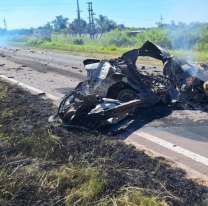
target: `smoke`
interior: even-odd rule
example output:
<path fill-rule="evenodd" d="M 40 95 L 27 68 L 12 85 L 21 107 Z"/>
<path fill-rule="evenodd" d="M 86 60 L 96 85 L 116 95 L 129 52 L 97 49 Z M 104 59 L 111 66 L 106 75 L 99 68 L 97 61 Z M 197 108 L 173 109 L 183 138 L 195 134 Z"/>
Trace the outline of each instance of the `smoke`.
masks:
<path fill-rule="evenodd" d="M 194 75 L 200 79 L 204 81 L 208 81 L 208 72 L 204 72 L 204 71 L 191 64 L 194 63 L 195 56 L 194 55 L 194 49 L 196 49 L 197 44 L 199 41 L 201 37 L 200 36 L 200 30 L 204 27 L 204 23 L 194 22 L 187 24 L 180 22 L 176 25 L 174 21 L 172 21 L 169 27 L 170 37 L 172 45 L 172 49 L 175 50 L 180 50 L 180 54 L 186 61 L 190 63 L 190 67 L 187 71 L 192 75 Z"/>
<path fill-rule="evenodd" d="M 0 27 L 0 46 L 5 46 L 6 40 L 6 30 L 5 29 L 1 29 Z"/>
<path fill-rule="evenodd" d="M 2 47 L 6 47 L 8 40 L 7 42 L 7 37 L 4 37 L 0 36 L 0 46 Z"/>
<path fill-rule="evenodd" d="M 206 82 L 207 80 L 208 82 L 208 71 L 201 71 L 197 73 L 196 76 L 197 78 L 201 79 L 201 80 Z"/>
<path fill-rule="evenodd" d="M 31 36 L 32 34 L 32 29 L 23 29 L 9 30 L 1 29 L 0 27 L 0 46 L 4 47 L 9 43 L 11 44 L 13 42 L 26 42 L 30 35 Z"/>

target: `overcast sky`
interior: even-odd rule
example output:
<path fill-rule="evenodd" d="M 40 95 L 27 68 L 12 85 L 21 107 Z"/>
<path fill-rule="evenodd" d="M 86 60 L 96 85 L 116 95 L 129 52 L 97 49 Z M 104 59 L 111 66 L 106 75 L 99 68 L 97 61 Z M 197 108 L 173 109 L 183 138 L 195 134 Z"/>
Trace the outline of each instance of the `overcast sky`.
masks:
<path fill-rule="evenodd" d="M 204 22 L 208 22 L 208 0 L 142 0 L 102 0 L 92 0 L 94 12 L 96 13 L 95 17 L 100 14 L 105 15 L 117 22 L 119 24 L 123 24 L 130 27 L 150 27 L 155 26 L 155 22 L 160 21 L 161 14 L 165 23 L 169 23 L 173 19 L 176 23 L 180 21 L 187 23 L 195 21 Z M 3 20 L 5 17 L 9 29 L 16 29 L 42 26 L 48 22 L 55 19 L 55 16 L 62 15 L 69 18 L 69 22 L 77 17 L 76 8 L 76 0 L 17 0 L 8 0 L 6 1 L 0 0 L 0 28 L 4 28 Z M 80 0 L 81 17 L 88 22 L 87 2 L 90 0 Z"/>

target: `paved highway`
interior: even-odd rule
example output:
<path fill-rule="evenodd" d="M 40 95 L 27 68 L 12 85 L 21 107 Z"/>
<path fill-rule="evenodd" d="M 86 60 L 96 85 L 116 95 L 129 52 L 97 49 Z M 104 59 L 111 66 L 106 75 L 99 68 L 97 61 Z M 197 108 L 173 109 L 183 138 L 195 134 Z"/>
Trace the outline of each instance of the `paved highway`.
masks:
<path fill-rule="evenodd" d="M 164 105 L 158 105 L 151 108 L 144 108 L 139 111 L 138 116 L 132 117 L 132 122 L 125 131 L 119 136 L 127 143 L 132 143 L 138 147 L 143 149 L 151 155 L 161 155 L 167 157 L 171 162 L 173 161 L 178 166 L 185 168 L 192 177 L 197 178 L 201 177 L 207 181 L 208 177 L 208 112 L 181 110 L 177 108 L 171 108 Z M 33 88 L 43 91 L 56 97 L 56 104 L 59 105 L 57 99 L 61 99 L 64 95 L 64 94 L 72 89 L 81 81 L 86 80 L 86 72 L 84 69 L 82 61 L 88 57 L 82 57 L 38 51 L 34 51 L 23 49 L 15 50 L 15 48 L 2 48 L 0 50 L 0 75 L 3 75 L 7 77 L 11 80 L 16 80 Z M 145 65 L 147 70 L 160 70 L 162 68 Z M 138 65 L 139 67 L 144 65 Z"/>

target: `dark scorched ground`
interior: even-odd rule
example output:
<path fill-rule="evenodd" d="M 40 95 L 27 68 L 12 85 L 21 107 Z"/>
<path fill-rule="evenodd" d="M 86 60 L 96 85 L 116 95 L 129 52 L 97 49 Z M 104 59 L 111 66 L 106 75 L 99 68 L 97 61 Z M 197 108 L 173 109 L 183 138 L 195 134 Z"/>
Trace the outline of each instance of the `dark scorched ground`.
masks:
<path fill-rule="evenodd" d="M 71 128 L 65 128 L 62 126 L 50 125 L 47 121 L 49 116 L 53 114 L 56 110 L 49 100 L 42 100 L 40 97 L 32 95 L 16 86 L 12 86 L 2 81 L 0 83 L 8 87 L 8 93 L 4 98 L 0 99 L 0 110 L 3 111 L 9 108 L 19 108 L 18 112 L 6 118 L 0 120 L 0 133 L 6 134 L 13 138 L 19 135 L 28 135 L 38 128 L 45 126 L 49 127 L 53 134 L 60 137 L 61 144 L 48 155 L 46 159 L 42 159 L 41 155 L 46 151 L 40 151 L 40 155 L 35 156 L 30 153 L 32 145 L 21 150 L 16 146 L 0 147 L 0 167 L 1 169 L 14 160 L 16 156 L 21 155 L 19 160 L 26 158 L 32 160 L 27 162 L 28 165 L 36 159 L 41 162 L 40 169 L 44 171 L 51 170 L 58 165 L 67 165 L 70 157 L 71 161 L 75 163 L 87 163 L 94 167 L 99 168 L 101 174 L 104 179 L 110 180 L 106 187 L 105 194 L 101 194 L 101 196 L 116 194 L 116 191 L 125 186 L 144 188 L 143 192 L 146 195 L 157 195 L 165 199 L 168 204 L 176 206 L 206 205 L 207 187 L 200 185 L 191 179 L 187 179 L 183 170 L 172 168 L 168 162 L 163 157 L 153 158 L 145 154 L 144 151 L 140 151 L 131 146 L 126 145 L 115 137 L 105 136 L 97 132 Z M 34 195 L 37 188 L 32 183 L 24 187 L 25 191 L 19 191 L 19 195 L 13 201 L 14 205 L 28 205 L 32 198 L 33 202 L 39 201 L 38 197 Z M 49 197 L 45 196 L 42 200 L 45 204 L 43 205 L 49 205 L 53 194 Z M 20 165 L 18 164 L 9 167 L 11 173 Z M 51 161 L 56 162 L 55 166 L 50 164 Z M 150 191 L 145 189 L 151 189 L 151 193 Z M 7 156 L 7 159 L 3 158 Z"/>

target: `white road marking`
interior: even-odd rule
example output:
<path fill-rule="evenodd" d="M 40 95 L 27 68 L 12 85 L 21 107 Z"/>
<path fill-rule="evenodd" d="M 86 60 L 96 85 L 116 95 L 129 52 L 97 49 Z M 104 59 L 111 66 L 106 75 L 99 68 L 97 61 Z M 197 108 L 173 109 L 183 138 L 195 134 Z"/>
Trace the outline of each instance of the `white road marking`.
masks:
<path fill-rule="evenodd" d="M 181 147 L 175 145 L 171 143 L 154 136 L 147 133 L 140 131 L 134 132 L 137 136 L 144 138 L 152 142 L 162 146 L 175 152 L 192 159 L 205 165 L 208 166 L 208 158 L 202 156 L 198 154 L 192 152 Z"/>
<path fill-rule="evenodd" d="M 30 89 L 28 90 L 33 91 L 37 93 L 38 94 L 45 94 L 45 96 L 51 99 L 56 101 L 62 99 L 60 98 L 55 96 L 44 92 L 44 91 L 41 90 L 25 84 L 16 80 L 9 78 L 4 75 L 0 75 L 1 78 L 6 79 L 6 80 L 11 82 L 17 84 L 22 87 L 25 88 Z"/>

